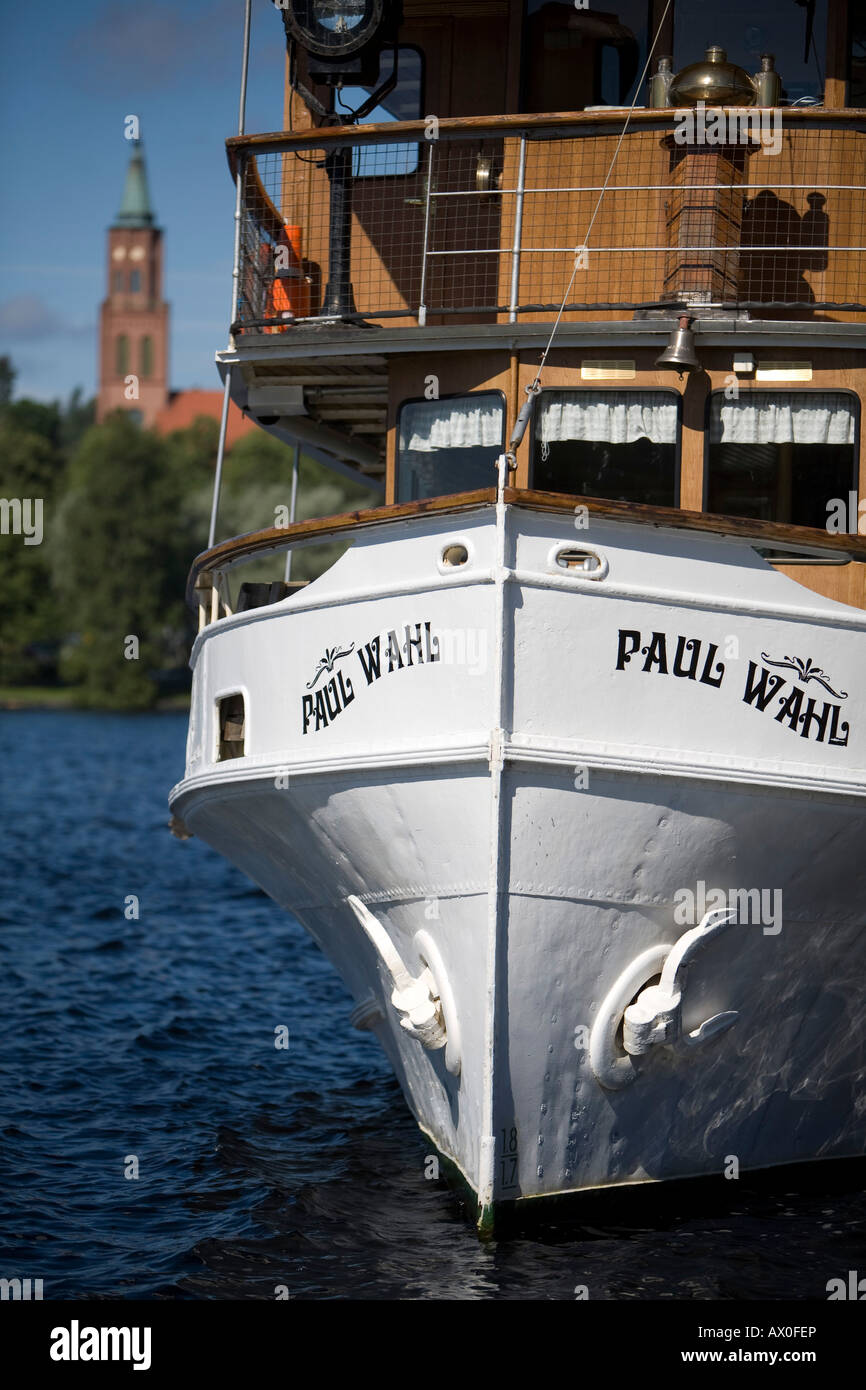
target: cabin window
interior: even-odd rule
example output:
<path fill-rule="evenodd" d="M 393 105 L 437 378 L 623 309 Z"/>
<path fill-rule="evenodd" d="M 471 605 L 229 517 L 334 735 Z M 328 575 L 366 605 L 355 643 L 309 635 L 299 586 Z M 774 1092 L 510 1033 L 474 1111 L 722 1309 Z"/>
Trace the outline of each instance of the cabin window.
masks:
<path fill-rule="evenodd" d="M 718 45 L 726 50 L 729 61 L 754 74 L 761 68 L 761 54 L 772 53 L 775 57 L 775 67 L 782 80 L 783 102 L 791 104 L 803 98 L 815 100 L 822 97 L 826 67 L 827 0 L 809 0 L 808 4 L 792 4 L 792 0 L 763 0 L 759 6 L 752 0 L 726 0 L 725 5 L 674 4 L 674 71 L 702 60 L 707 46 Z"/>
<path fill-rule="evenodd" d="M 577 9 L 572 0 L 525 0 L 523 34 L 523 97 L 520 110 L 530 113 L 579 110 L 592 105 L 627 105 L 631 102 L 646 59 L 648 0 L 621 0 L 616 6 L 605 6 L 602 11 L 593 8 Z"/>
<path fill-rule="evenodd" d="M 397 501 L 408 501 L 495 486 L 496 481 L 495 464 L 504 447 L 505 408 L 502 392 L 480 392 L 469 395 L 449 397 L 433 401 L 423 400 L 403 402 L 398 417 L 397 478 Z"/>
<path fill-rule="evenodd" d="M 734 401 L 717 392 L 711 396 L 707 451 L 707 511 L 825 529 L 834 499 L 845 499 L 856 486 L 856 442 L 858 403 L 855 396 L 842 392 L 803 391 L 782 393 L 749 390 Z"/>
<path fill-rule="evenodd" d="M 398 50 L 397 85 L 364 118 L 364 124 L 395 122 L 421 119 L 423 112 L 423 58 L 419 49 L 401 45 Z M 353 175 L 359 178 L 414 174 L 419 168 L 419 146 L 417 142 L 355 146 L 353 153 Z M 335 112 L 348 116 L 362 106 L 372 93 L 372 88 L 346 86 L 335 93 Z M 378 86 L 393 73 L 393 51 L 384 51 L 380 59 Z"/>
<path fill-rule="evenodd" d="M 540 490 L 666 506 L 678 505 L 677 466 L 680 396 L 670 391 L 581 390 L 573 391 L 543 390 L 535 413 L 532 450 L 532 486 Z"/>

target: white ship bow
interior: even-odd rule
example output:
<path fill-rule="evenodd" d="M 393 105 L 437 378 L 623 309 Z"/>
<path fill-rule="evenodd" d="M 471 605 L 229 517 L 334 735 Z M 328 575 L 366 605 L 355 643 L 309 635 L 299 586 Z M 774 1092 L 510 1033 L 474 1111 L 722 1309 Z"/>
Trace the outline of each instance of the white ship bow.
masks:
<path fill-rule="evenodd" d="M 862 654 L 866 614 L 808 591 L 770 566 L 752 538 L 500 503 L 389 521 L 357 531 L 351 549 L 322 577 L 280 602 L 218 619 L 200 632 L 193 654 L 194 682 L 186 777 L 171 794 L 174 813 L 296 915 L 336 966 L 356 1001 L 356 1022 L 377 1032 L 421 1127 L 470 1187 L 485 1224 L 498 1204 L 598 1187 L 862 1153 L 866 1129 L 866 1019 L 862 1006 L 866 799 L 866 698 Z M 242 695 L 242 755 L 220 758 L 226 701 Z"/>

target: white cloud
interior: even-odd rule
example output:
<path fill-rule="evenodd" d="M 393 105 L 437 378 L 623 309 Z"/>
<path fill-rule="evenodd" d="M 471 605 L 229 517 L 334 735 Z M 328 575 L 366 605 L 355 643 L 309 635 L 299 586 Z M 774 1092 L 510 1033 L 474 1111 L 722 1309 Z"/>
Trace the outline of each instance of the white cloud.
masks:
<path fill-rule="evenodd" d="M 0 339 L 8 339 L 13 345 L 18 342 L 44 340 L 60 336 L 78 336 L 93 333 L 93 325 L 74 325 L 65 320 L 41 299 L 33 295 L 19 295 L 6 300 L 0 306 Z"/>

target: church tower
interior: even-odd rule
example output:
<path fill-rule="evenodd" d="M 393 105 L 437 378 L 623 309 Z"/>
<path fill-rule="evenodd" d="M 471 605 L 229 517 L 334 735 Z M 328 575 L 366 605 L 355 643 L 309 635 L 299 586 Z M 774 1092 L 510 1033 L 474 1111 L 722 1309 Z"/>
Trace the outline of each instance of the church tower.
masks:
<path fill-rule="evenodd" d="M 108 233 L 107 294 L 101 310 L 99 393 L 97 403 L 97 419 L 118 408 L 133 411 L 144 426 L 154 426 L 158 414 L 169 402 L 168 365 L 169 305 L 162 300 L 162 231 L 155 224 L 140 141 L 134 141 L 120 210 Z"/>

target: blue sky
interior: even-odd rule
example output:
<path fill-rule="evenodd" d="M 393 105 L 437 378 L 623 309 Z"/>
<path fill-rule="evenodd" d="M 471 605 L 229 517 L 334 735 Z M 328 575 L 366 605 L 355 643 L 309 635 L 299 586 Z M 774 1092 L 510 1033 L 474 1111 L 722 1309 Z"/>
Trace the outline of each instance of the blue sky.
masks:
<path fill-rule="evenodd" d="M 81 0 L 69 5 L 0 2 L 0 121 L 3 134 L 3 216 L 0 220 L 0 354 L 9 353 L 17 370 L 16 393 L 46 400 L 65 398 L 76 385 L 92 396 L 96 387 L 98 311 L 105 292 L 105 232 L 119 208 L 130 150 L 124 135 L 124 118 L 131 113 L 140 118 L 153 207 L 165 234 L 165 296 L 171 304 L 171 385 L 176 388 L 220 386 L 212 355 L 225 344 L 230 303 L 234 197 L 222 142 L 236 132 L 244 0 Z M 281 18 L 269 0 L 253 0 L 247 131 L 282 129 L 282 90 L 285 48 Z"/>

